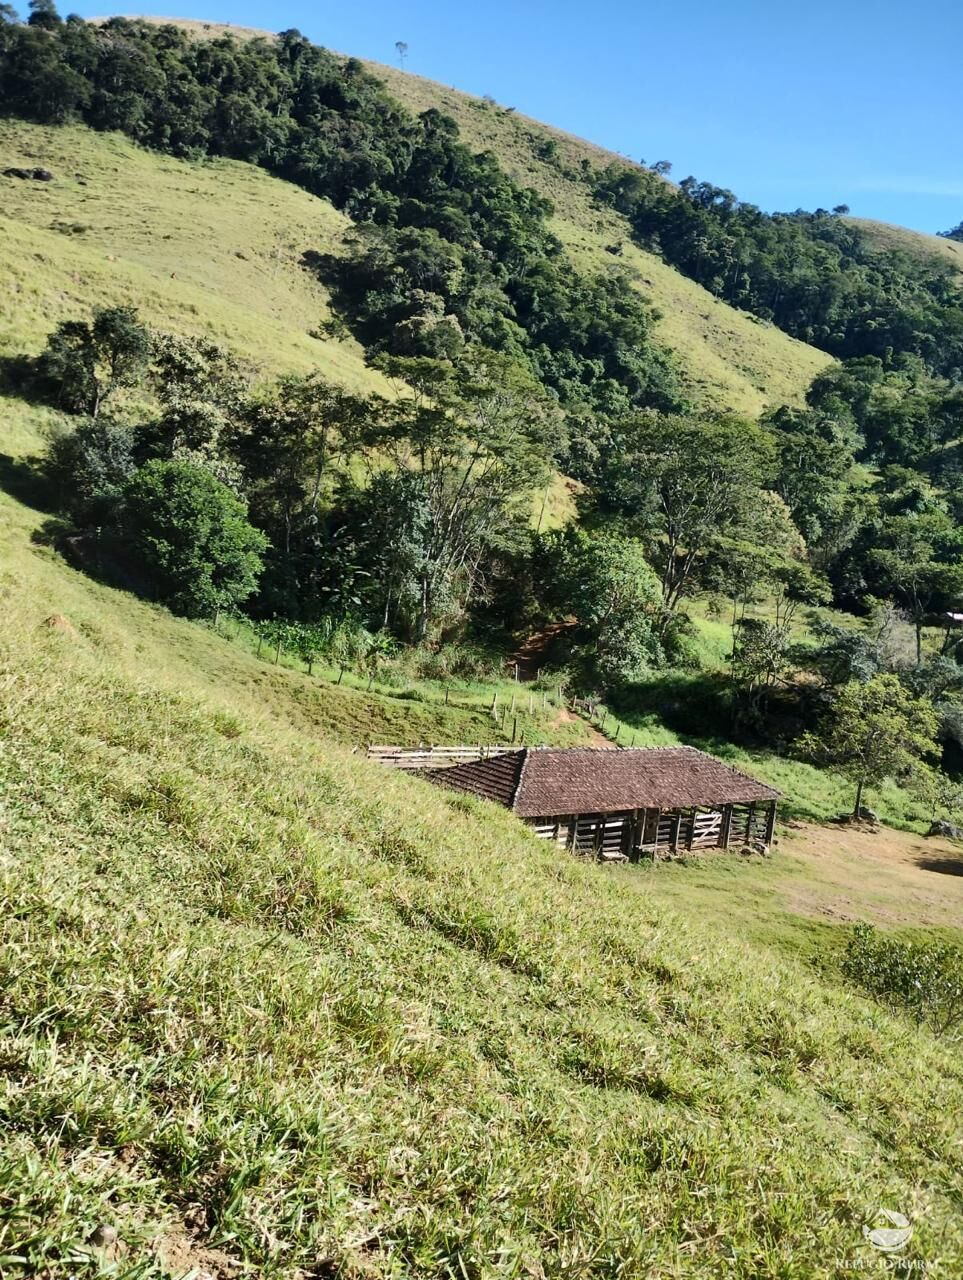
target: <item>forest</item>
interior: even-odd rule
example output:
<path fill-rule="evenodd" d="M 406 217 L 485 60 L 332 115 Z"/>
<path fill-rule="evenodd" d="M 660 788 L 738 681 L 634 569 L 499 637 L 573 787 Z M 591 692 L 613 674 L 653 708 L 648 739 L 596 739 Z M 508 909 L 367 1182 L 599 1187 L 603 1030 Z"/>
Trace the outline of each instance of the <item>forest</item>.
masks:
<path fill-rule="evenodd" d="M 348 255 L 309 254 L 304 265 L 329 287 L 337 311 L 331 329 L 352 333 L 393 389 L 391 396 L 353 394 L 315 374 L 261 382 L 221 346 L 147 327 L 134 307 L 99 308 L 53 328 L 41 353 L 9 361 L 3 376 L 19 393 L 64 411 L 75 425 L 52 438 L 42 474 L 62 515 L 60 535 L 87 567 L 193 618 L 239 609 L 299 649 L 376 665 L 404 649 L 428 662 L 445 648 L 481 664 L 513 652 L 524 635 L 555 628 L 546 661 L 573 692 L 641 706 L 654 681 L 671 673 L 698 674 L 694 603 L 732 621 L 728 673 L 689 681 L 689 697 L 720 734 L 864 770 L 908 775 L 953 805 L 963 764 L 963 631 L 948 619 L 963 608 L 963 307 L 950 271 L 934 261 L 874 248 L 843 210 L 765 214 L 721 188 L 623 162 L 579 172 L 593 199 L 626 215 L 637 241 L 720 298 L 839 358 L 811 384 L 804 404 L 773 406 L 758 421 L 688 401 L 673 357 L 654 340 L 652 309 L 622 271 L 580 271 L 549 227 L 549 202 L 512 180 L 493 153 L 475 153 L 460 140 L 457 123 L 434 108 L 413 116 L 355 59 L 338 57 L 288 30 L 275 39 L 194 41 L 179 28 L 114 18 L 97 25 L 59 16 L 50 0 L 33 0 L 26 23 L 5 6 L 0 31 L 0 102 L 5 113 L 45 124 L 81 122 L 179 157 L 227 156 L 254 164 L 333 202 L 354 224 Z M 539 497 L 561 475 L 576 493 L 577 520 L 551 529 L 538 517 Z M 868 763 L 860 734 L 833 731 L 873 722 L 880 756 Z"/>

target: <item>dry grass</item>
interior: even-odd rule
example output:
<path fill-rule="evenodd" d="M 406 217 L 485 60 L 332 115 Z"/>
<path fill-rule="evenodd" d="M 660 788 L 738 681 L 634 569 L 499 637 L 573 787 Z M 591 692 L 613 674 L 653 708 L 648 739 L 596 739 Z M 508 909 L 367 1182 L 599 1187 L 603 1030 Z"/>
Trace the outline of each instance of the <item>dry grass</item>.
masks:
<path fill-rule="evenodd" d="M 191 163 L 141 150 L 119 135 L 95 133 L 82 127 L 50 128 L 0 120 L 0 167 L 29 164 L 47 166 L 56 176 L 50 184 L 1 178 L 0 261 L 6 285 L 0 300 L 0 353 L 39 349 L 47 332 L 61 319 L 87 315 L 92 305 L 136 304 L 147 323 L 181 332 L 207 335 L 265 373 L 316 369 L 351 388 L 388 391 L 382 379 L 364 365 L 362 350 L 355 342 L 320 341 L 309 334 L 330 316 L 328 294 L 299 263 L 305 250 L 336 252 L 349 222 L 328 204 L 251 166 L 222 159 Z"/>
<path fill-rule="evenodd" d="M 849 219 L 867 235 L 876 247 L 883 251 L 897 250 L 922 259 L 934 259 L 955 268 L 963 284 L 963 243 L 894 225 L 867 219 Z"/>

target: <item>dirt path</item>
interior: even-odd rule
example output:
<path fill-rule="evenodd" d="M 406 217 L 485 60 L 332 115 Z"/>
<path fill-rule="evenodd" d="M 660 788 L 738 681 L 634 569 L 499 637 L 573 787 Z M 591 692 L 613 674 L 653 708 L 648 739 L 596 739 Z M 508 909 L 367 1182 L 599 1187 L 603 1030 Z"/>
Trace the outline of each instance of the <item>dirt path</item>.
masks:
<path fill-rule="evenodd" d="M 530 682 L 536 679 L 539 669 L 543 665 L 546 654 L 557 637 L 576 625 L 575 620 L 567 620 L 552 625 L 528 637 L 513 658 L 518 667 L 518 677 L 520 681 Z"/>
<path fill-rule="evenodd" d="M 580 723 L 584 725 L 587 735 L 588 741 L 587 745 L 597 748 L 616 749 L 615 744 L 604 736 L 592 725 L 567 708 L 561 708 L 553 720 L 555 726 L 573 723 Z"/>

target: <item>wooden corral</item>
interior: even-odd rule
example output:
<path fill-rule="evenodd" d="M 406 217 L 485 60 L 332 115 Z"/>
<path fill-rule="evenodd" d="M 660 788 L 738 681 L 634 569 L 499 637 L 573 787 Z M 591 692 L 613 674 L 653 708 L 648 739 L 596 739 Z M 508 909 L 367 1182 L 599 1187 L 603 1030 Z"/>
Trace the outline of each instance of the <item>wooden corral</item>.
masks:
<path fill-rule="evenodd" d="M 532 748 L 519 749 L 485 748 L 434 748 L 434 752 L 469 753 L 469 757 L 455 763 L 435 758 L 428 767 L 408 759 L 416 753 L 379 749 L 374 758 L 419 770 L 422 776 L 438 785 L 496 801 L 530 824 L 538 835 L 578 852 L 610 861 L 735 846 L 768 847 L 772 841 L 780 792 L 691 747 L 620 750 Z"/>

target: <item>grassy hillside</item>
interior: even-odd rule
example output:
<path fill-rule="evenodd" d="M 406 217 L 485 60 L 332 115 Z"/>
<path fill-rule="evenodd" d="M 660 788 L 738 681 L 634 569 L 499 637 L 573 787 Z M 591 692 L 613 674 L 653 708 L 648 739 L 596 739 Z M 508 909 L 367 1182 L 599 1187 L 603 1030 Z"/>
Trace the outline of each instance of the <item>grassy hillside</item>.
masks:
<path fill-rule="evenodd" d="M 855 224 L 870 237 L 871 241 L 882 250 L 896 250 L 925 259 L 936 259 L 951 264 L 963 278 L 963 245 L 956 241 L 894 225 L 868 219 L 851 219 Z"/>
<path fill-rule="evenodd" d="M 364 761 L 365 742 L 507 742 L 515 725 L 491 718 L 490 696 L 511 697 L 511 684 L 373 683 L 261 654 L 250 628 L 192 624 L 78 573 L 54 549 L 30 459 L 61 414 L 0 397 L 0 1231 L 0 1276 L 333 1280 L 612 1280 L 631 1277 L 826 1280 L 881 1265 L 862 1229 L 880 1206 L 908 1214 L 915 1234 L 899 1261 L 951 1277 L 963 1263 L 959 1145 L 963 1070 L 957 1046 L 853 993 L 835 965 L 847 921 L 864 919 L 912 933 L 924 925 L 960 941 L 963 895 L 958 849 L 898 833 L 844 832 L 799 823 L 782 829 L 774 857 L 709 856 L 686 865 L 604 868 L 546 846 L 506 812 Z M 346 222 L 327 205 L 243 165 L 154 157 L 113 136 L 0 123 L 0 165 L 43 164 L 57 175 L 51 184 L 2 180 L 0 354 L 36 350 L 54 322 L 103 302 L 135 302 L 151 325 L 212 336 L 267 373 L 316 368 L 352 387 L 377 387 L 355 344 L 312 339 L 328 296 L 297 264 L 305 248 L 336 250 Z M 703 355 L 703 390 L 762 405 L 778 362 L 748 340 L 774 332 L 721 308 L 732 341 L 701 335 L 682 303 L 667 317 Z M 819 818 L 844 805 L 837 780 L 777 756 L 731 756 L 787 790 L 788 810 Z M 557 228 L 578 255 L 601 264 L 612 225 L 559 199 Z M 519 715 L 523 739 L 566 744 L 595 740 L 549 701 Z M 624 261 L 665 291 L 691 286 L 626 247 Z M 705 654 L 721 662 L 728 643 L 723 622 L 700 622 Z M 544 495 L 545 519 L 562 519 L 573 495 L 560 479 Z M 659 707 L 621 730 L 670 741 Z M 462 98 L 458 108 L 513 130 L 535 127 Z M 804 385 L 794 353 L 824 359 L 781 337 L 785 379 Z M 918 820 L 895 788 L 881 798 L 888 818 Z"/>
<path fill-rule="evenodd" d="M 576 168 L 582 159 L 601 166 L 616 158 L 604 149 L 474 97 L 385 65 L 370 63 L 369 69 L 386 83 L 394 97 L 415 113 L 435 106 L 457 120 L 463 139 L 475 150 L 494 150 L 503 166 L 520 184 L 531 187 L 551 199 L 557 211 L 551 226 L 582 266 L 597 270 L 624 270 L 661 315 L 656 331 L 663 344 L 677 353 L 687 388 L 696 402 L 756 415 L 769 405 L 799 401 L 815 374 L 830 364 L 830 357 L 725 304 L 654 256 L 633 246 L 627 222 L 614 212 L 596 209 L 583 185 L 564 174 L 565 167 Z M 229 33 L 239 39 L 271 35 L 254 29 L 180 19 L 175 22 L 201 40 Z M 614 242 L 624 246 L 620 258 L 605 251 Z M 555 144 L 555 160 L 544 157 L 545 143 Z"/>
<path fill-rule="evenodd" d="M 57 320 L 88 315 L 92 305 L 133 303 L 149 324 L 181 332 L 207 335 L 265 373 L 318 369 L 328 377 L 357 389 L 387 389 L 378 375 L 365 367 L 360 347 L 351 340 L 336 342 L 309 336 L 330 314 L 327 291 L 299 263 L 305 250 L 336 252 L 350 221 L 326 203 L 249 165 L 218 159 L 189 163 L 142 150 L 119 135 L 95 133 L 82 127 L 47 128 L 0 119 L 0 166 L 45 166 L 56 175 L 50 183 L 0 178 L 0 269 L 7 284 L 0 299 L 0 354 L 38 349 Z"/>
<path fill-rule="evenodd" d="M 538 842 L 503 812 L 365 763 L 343 746 L 390 701 L 259 663 L 239 645 L 85 579 L 31 537 L 42 517 L 9 496 L 2 497 L 1 757 L 0 980 L 0 1254 L 11 1273 L 232 1276 L 240 1263 L 257 1275 L 371 1277 L 515 1276 L 827 1277 L 876 1262 L 861 1225 L 880 1203 L 910 1213 L 917 1228 L 908 1255 L 950 1275 L 963 1254 L 957 1149 L 963 1073 L 951 1047 L 845 991 L 806 958 L 832 954 L 833 929 L 817 920 L 827 891 L 792 851 L 760 865 L 721 859 L 685 880 L 580 864 Z M 874 908 L 858 875 L 845 887 L 853 910 Z M 735 937 L 720 906 L 731 900 L 747 926 Z M 376 730 L 403 733 L 394 718 Z"/>
<path fill-rule="evenodd" d="M 690 393 L 698 402 L 756 415 L 769 405 L 798 401 L 816 374 L 831 362 L 831 358 L 713 297 L 709 292 L 665 264 L 659 257 L 633 246 L 628 222 L 615 212 L 595 207 L 585 186 L 565 175 L 565 169 L 576 170 L 583 159 L 598 167 L 618 158 L 602 148 L 496 105 L 382 64 L 368 64 L 373 73 L 385 81 L 393 95 L 415 113 L 435 106 L 457 120 L 462 136 L 474 150 L 493 150 L 512 177 L 552 200 L 557 212 L 551 226 L 582 266 L 597 270 L 623 269 L 662 315 L 656 331 L 663 344 L 676 352 Z M 618 258 L 605 250 L 613 243 L 623 248 Z M 545 158 L 545 144 L 554 144 L 554 158 Z"/>

